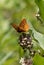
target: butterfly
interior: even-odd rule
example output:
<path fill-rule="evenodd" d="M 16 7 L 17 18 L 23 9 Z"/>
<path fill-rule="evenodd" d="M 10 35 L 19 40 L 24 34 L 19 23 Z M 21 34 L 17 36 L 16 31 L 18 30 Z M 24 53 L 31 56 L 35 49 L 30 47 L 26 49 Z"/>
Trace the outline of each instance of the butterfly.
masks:
<path fill-rule="evenodd" d="M 26 19 L 23 19 L 19 25 L 14 24 L 16 23 L 11 24 L 13 28 L 15 28 L 17 32 L 27 32 L 29 30 L 29 26 L 26 21 Z"/>

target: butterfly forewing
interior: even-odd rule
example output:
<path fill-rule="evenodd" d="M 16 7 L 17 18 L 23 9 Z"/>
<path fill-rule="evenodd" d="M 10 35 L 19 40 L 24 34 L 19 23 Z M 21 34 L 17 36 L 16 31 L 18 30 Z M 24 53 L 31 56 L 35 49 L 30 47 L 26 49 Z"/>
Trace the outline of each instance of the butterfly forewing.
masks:
<path fill-rule="evenodd" d="M 19 27 L 21 30 L 25 32 L 29 30 L 29 26 L 26 21 L 26 19 L 23 19 L 20 24 Z"/>

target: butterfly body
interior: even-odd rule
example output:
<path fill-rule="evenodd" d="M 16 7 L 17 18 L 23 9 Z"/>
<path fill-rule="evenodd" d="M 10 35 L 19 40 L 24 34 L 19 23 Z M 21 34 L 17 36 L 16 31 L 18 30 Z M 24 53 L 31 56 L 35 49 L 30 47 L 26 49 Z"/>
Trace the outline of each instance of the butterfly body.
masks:
<path fill-rule="evenodd" d="M 16 24 L 12 24 L 12 25 L 17 31 L 18 32 L 27 32 L 29 30 L 29 26 L 26 21 L 27 20 L 23 19 L 18 27 Z"/>

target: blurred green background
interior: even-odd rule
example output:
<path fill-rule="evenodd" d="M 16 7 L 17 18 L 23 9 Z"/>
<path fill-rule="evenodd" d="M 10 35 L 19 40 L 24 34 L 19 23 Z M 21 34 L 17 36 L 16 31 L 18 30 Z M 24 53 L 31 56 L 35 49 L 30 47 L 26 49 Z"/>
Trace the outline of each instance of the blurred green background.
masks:
<path fill-rule="evenodd" d="M 43 50 L 40 52 L 44 54 L 43 51 L 44 53 L 44 0 L 0 0 L 0 65 L 20 65 L 19 62 L 20 58 L 22 57 L 24 53 L 22 48 L 19 46 L 18 41 L 19 35 L 16 31 L 15 29 L 12 29 L 14 28 L 10 25 L 13 21 L 13 23 L 19 24 L 23 18 L 25 18 L 29 24 L 30 26 L 30 30 L 32 30 L 33 35 L 35 39 L 34 39 L 32 43 L 34 44 L 34 47 L 37 51 L 38 49 Z M 33 59 L 33 65 L 44 65 L 44 57 L 43 57 L 38 54 L 36 54 Z M 36 12 L 37 14 L 39 9 L 41 19 L 43 20 L 42 25 L 41 23 L 38 19 L 37 21 L 36 14 Z"/>

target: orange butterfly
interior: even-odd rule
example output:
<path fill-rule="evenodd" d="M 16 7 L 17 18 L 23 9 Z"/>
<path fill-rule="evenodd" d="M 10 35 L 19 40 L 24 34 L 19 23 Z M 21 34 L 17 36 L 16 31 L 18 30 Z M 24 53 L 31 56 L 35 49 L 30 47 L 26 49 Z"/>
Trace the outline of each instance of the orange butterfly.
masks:
<path fill-rule="evenodd" d="M 29 26 L 26 21 L 26 19 L 23 19 L 19 25 L 18 27 L 17 25 L 13 23 L 14 24 L 11 24 L 13 27 L 14 28 L 18 31 L 16 32 L 27 32 L 29 30 Z"/>

